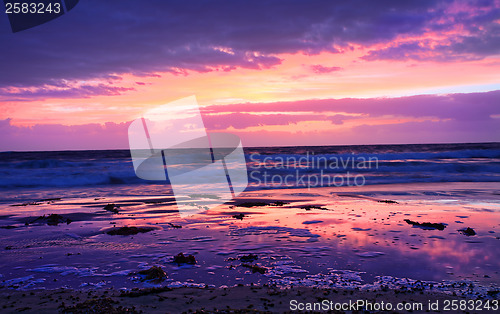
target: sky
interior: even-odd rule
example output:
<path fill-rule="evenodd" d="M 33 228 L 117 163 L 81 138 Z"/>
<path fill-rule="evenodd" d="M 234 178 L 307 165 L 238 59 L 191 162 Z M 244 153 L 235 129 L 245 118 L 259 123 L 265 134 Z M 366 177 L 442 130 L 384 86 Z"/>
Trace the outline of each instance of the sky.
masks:
<path fill-rule="evenodd" d="M 6 14 L 0 14 L 0 151 L 10 151 L 96 149 L 128 149 L 127 129 L 130 123 L 149 109 L 194 94 L 200 105 L 205 126 L 209 132 L 229 132 L 239 135 L 244 146 L 333 145 L 477 142 L 500 142 L 500 0 L 450 1 L 328 1 L 216 1 L 180 1 L 89 0 L 81 2 L 69 12 L 45 24 L 13 34 Z"/>

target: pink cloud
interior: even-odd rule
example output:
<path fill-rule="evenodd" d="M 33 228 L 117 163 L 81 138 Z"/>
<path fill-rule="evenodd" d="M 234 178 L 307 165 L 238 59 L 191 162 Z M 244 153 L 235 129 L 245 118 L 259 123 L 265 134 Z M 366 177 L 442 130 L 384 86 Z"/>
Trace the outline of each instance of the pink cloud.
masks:
<path fill-rule="evenodd" d="M 495 92 L 442 95 L 426 95 L 396 98 L 308 100 L 304 101 L 251 104 L 241 104 L 210 106 L 201 109 L 208 132 L 230 131 L 241 136 L 244 145 L 251 146 L 308 145 L 388 144 L 397 143 L 481 142 L 500 142 L 500 109 L 498 102 L 500 91 Z M 31 127 L 14 126 L 11 119 L 0 120 L 0 133 L 2 137 L 0 144 L 0 150 L 61 150 L 84 149 L 128 149 L 127 129 L 130 122 L 80 125 L 38 124 Z M 181 127 L 184 122 L 179 118 L 176 122 Z M 279 115 L 275 112 L 287 112 Z"/>
<path fill-rule="evenodd" d="M 486 120 L 491 119 L 491 115 L 500 114 L 500 108 L 498 104 L 500 97 L 500 90 L 492 92 L 438 95 L 423 95 L 392 98 L 382 98 L 360 99 L 353 98 L 335 99 L 312 100 L 266 103 L 254 103 L 208 106 L 201 109 L 206 113 L 229 112 L 254 112 L 258 113 L 275 112 L 299 113 L 304 112 L 324 113 L 333 112 L 340 112 L 352 114 L 362 114 L 368 117 L 378 117 L 387 115 L 413 117 L 435 117 L 440 119 L 473 120 Z"/>
<path fill-rule="evenodd" d="M 319 65 L 312 65 L 310 67 L 314 73 L 318 74 L 322 74 L 334 72 L 339 71 L 343 69 L 342 67 L 333 66 L 331 67 Z"/>

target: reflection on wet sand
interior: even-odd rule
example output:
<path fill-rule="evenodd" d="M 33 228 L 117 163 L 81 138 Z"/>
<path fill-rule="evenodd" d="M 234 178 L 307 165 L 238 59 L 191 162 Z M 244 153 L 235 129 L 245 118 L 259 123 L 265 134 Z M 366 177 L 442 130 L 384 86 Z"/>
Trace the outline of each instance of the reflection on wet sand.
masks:
<path fill-rule="evenodd" d="M 187 217 L 179 217 L 171 198 L 143 193 L 126 197 L 96 197 L 92 195 L 40 201 L 22 206 L 13 202 L 1 206 L 0 233 L 5 250 L 0 259 L 1 286 L 14 288 L 101 287 L 142 287 L 146 285 L 211 285 L 215 286 L 256 283 L 315 285 L 331 281 L 334 276 L 337 282 L 359 287 L 378 282 L 383 278 L 410 278 L 414 280 L 442 282 L 465 281 L 491 289 L 500 282 L 500 253 L 497 249 L 500 242 L 500 202 L 494 184 L 459 184 L 393 185 L 350 188 L 283 189 L 246 192 L 236 200 L 205 212 Z M 152 269 L 165 275 L 157 283 L 136 278 L 138 273 L 146 273 Z M 175 263 L 178 254 L 195 257 L 196 263 Z M 477 233 L 469 236 L 458 230 L 471 227 Z M 60 219 L 52 223 L 46 223 L 48 217 Z M 116 211 L 109 211 L 110 203 Z"/>

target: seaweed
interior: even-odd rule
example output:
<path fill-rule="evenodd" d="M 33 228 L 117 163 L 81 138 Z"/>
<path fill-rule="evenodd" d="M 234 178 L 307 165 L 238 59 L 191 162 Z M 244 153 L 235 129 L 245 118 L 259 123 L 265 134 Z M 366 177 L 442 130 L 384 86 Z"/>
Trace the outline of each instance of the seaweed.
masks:
<path fill-rule="evenodd" d="M 263 266 L 247 264 L 242 264 L 243 267 L 250 268 L 252 271 L 252 273 L 256 273 L 257 272 L 261 274 L 263 274 L 267 272 L 267 268 L 263 267 Z"/>
<path fill-rule="evenodd" d="M 461 233 L 467 236 L 472 236 L 476 235 L 476 234 L 475 230 L 469 227 L 463 229 L 457 230 Z"/>
<path fill-rule="evenodd" d="M 245 262 L 252 262 L 258 259 L 258 256 L 254 254 L 250 254 L 248 255 L 244 255 L 240 257 L 240 261 Z"/>
<path fill-rule="evenodd" d="M 73 221 L 72 220 L 68 218 L 66 218 L 58 214 L 51 214 L 48 216 L 44 215 L 36 218 L 33 221 L 29 222 L 25 222 L 25 225 L 29 225 L 35 223 L 46 223 L 51 226 L 56 226 L 60 223 L 64 223 L 69 224 Z"/>
<path fill-rule="evenodd" d="M 245 217 L 247 216 L 241 213 L 239 214 L 233 215 L 232 217 L 236 219 L 243 220 L 244 216 Z"/>
<path fill-rule="evenodd" d="M 118 206 L 113 203 L 110 203 L 106 205 L 103 208 L 104 210 L 109 211 L 113 213 L 118 214 L 119 212 L 118 213 L 118 208 L 120 208 L 120 206 Z"/>
<path fill-rule="evenodd" d="M 194 256 L 192 255 L 184 255 L 182 252 L 174 256 L 173 262 L 179 264 L 189 264 L 193 265 L 196 264 L 196 260 Z"/>
<path fill-rule="evenodd" d="M 152 267 L 146 270 L 139 271 L 138 274 L 143 276 L 143 278 L 141 278 L 141 281 L 153 281 L 158 282 L 163 281 L 166 277 L 167 279 L 167 273 L 160 267 L 156 266 L 152 266 Z"/>
<path fill-rule="evenodd" d="M 415 227 L 419 227 L 423 229 L 432 230 L 430 229 L 444 230 L 446 227 L 446 225 L 442 223 L 433 223 L 427 222 L 421 223 L 408 219 L 404 219 L 404 221 L 411 225 L 412 225 Z"/>
<path fill-rule="evenodd" d="M 146 233 L 151 231 L 155 229 L 156 228 L 150 227 L 138 227 L 132 226 L 134 227 L 129 227 L 125 226 L 125 227 L 114 228 L 106 232 L 109 235 L 134 235 L 140 233 Z"/>

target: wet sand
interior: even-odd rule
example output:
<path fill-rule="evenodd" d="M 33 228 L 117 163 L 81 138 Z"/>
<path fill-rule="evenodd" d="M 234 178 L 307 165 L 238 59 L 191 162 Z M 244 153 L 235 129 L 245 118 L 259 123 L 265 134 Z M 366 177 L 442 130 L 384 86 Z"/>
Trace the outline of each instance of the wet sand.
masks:
<path fill-rule="evenodd" d="M 274 303 L 266 310 L 279 312 L 289 309 L 290 296 L 305 288 L 304 301 L 315 302 L 326 291 L 337 291 L 334 300 L 371 298 L 380 300 L 404 297 L 413 298 L 446 298 L 455 294 L 457 298 L 495 300 L 498 296 L 500 277 L 500 198 L 498 184 L 476 183 L 455 183 L 451 184 L 400 184 L 343 188 L 288 189 L 245 192 L 235 201 L 193 216 L 185 217 L 179 215 L 171 198 L 160 194 L 100 193 L 67 191 L 62 197 L 29 198 L 26 193 L 23 198 L 0 205 L 0 234 L 3 250 L 0 260 L 0 284 L 2 296 L 12 295 L 6 310 L 14 311 L 24 305 L 33 311 L 57 305 L 50 302 L 39 304 L 36 298 L 79 295 L 81 300 L 64 301 L 66 307 L 81 303 L 89 291 L 101 297 L 108 295 L 120 302 L 111 306 L 135 307 L 149 313 L 155 305 L 160 312 L 170 311 L 160 307 L 174 308 L 171 312 L 219 308 L 247 309 L 252 303 L 255 309 L 266 311 L 265 304 Z M 174 289 L 135 298 L 119 297 L 121 292 L 147 288 Z M 159 266 L 166 275 L 160 278 L 147 278 L 139 273 L 147 271 Z M 273 286 L 272 290 L 286 292 L 286 296 L 269 299 L 266 285 Z M 175 258 L 180 254 L 194 257 L 194 263 Z M 44 196 L 57 194 L 36 192 L 31 195 Z M 60 288 L 70 289 L 60 294 Z"/>

